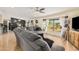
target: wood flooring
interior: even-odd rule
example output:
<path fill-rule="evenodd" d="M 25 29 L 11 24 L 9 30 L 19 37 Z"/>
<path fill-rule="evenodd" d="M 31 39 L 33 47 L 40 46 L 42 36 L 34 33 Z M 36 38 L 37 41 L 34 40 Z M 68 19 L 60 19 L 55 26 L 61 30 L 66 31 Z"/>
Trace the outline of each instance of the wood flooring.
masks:
<path fill-rule="evenodd" d="M 15 34 L 12 32 L 7 32 L 9 33 L 1 34 L 0 37 L 0 51 L 22 51 L 22 49 L 18 46 L 17 45 Z M 65 51 L 77 51 L 79 50 L 75 48 L 71 43 L 66 40 L 63 40 L 62 38 L 51 35 L 45 34 L 44 36 L 48 38 L 49 38 L 49 39 L 54 41 L 54 44 L 62 46 L 65 48 Z"/>

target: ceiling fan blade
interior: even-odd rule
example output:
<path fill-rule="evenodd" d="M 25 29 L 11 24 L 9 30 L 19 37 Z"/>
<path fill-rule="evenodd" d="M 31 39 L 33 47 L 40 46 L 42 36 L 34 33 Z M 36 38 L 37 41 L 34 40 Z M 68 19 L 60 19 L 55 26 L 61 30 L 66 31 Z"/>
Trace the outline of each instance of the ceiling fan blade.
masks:
<path fill-rule="evenodd" d="M 40 10 L 45 10 L 45 8 L 41 8 Z"/>
<path fill-rule="evenodd" d="M 35 7 L 35 11 L 42 13 L 46 13 L 42 10 L 45 10 L 45 8 L 43 8 Z"/>

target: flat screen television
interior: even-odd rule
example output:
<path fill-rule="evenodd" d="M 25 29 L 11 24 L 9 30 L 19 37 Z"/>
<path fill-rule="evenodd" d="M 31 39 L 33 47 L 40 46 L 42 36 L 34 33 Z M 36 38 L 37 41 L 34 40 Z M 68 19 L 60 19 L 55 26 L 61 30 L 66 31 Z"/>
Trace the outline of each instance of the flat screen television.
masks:
<path fill-rule="evenodd" d="M 75 17 L 73 17 L 72 20 L 72 29 L 77 30 L 79 30 L 79 16 Z"/>

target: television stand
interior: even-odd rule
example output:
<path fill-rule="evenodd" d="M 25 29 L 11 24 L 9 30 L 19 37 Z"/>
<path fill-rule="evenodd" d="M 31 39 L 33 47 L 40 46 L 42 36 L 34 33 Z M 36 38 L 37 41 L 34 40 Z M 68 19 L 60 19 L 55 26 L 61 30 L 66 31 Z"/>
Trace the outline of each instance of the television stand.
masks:
<path fill-rule="evenodd" d="M 79 32 L 78 31 L 74 31 L 72 30 L 70 31 L 69 32 L 69 42 L 73 45 L 78 49 L 79 49 Z"/>

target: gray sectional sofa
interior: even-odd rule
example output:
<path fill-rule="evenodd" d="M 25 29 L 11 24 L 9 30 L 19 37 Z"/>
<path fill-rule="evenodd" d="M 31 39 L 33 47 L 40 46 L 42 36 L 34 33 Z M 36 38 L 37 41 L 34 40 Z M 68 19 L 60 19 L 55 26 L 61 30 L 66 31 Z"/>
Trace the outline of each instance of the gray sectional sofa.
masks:
<path fill-rule="evenodd" d="M 46 41 L 44 41 L 42 37 L 31 31 L 25 30 L 20 28 L 16 28 L 15 30 L 14 28 L 14 33 L 15 33 L 17 40 L 18 45 L 19 44 L 22 49 L 22 50 L 27 51 L 64 51 L 65 50 L 64 47 L 63 47 L 56 45 L 52 46 L 52 48 L 50 48 Z"/>

